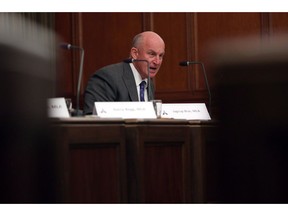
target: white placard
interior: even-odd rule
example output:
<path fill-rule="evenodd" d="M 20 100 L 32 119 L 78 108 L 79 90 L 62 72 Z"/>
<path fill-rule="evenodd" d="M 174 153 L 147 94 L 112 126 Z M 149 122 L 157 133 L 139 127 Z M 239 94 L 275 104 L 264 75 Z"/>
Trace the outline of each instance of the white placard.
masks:
<path fill-rule="evenodd" d="M 95 102 L 95 103 L 94 107 L 96 112 L 95 114 L 100 117 L 107 118 L 113 118 L 134 119 L 138 118 L 145 119 L 147 118 L 152 119 L 156 118 L 155 109 L 154 111 L 153 103 L 151 102 Z"/>
<path fill-rule="evenodd" d="M 52 118 L 63 118 L 70 117 L 65 100 L 65 98 L 50 98 L 47 100 L 48 110 L 48 116 Z"/>
<path fill-rule="evenodd" d="M 180 104 L 174 103 L 169 104 L 167 103 L 163 103 L 162 106 L 161 118 L 170 118 L 177 119 L 196 120 L 211 120 L 210 116 L 207 110 L 205 103 L 178 103 Z"/>

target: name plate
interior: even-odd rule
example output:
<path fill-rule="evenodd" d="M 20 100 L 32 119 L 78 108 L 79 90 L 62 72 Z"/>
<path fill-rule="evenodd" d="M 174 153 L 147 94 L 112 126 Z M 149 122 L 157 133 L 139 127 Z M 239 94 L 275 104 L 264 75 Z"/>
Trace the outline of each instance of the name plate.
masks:
<path fill-rule="evenodd" d="M 207 110 L 205 103 L 183 103 L 177 104 L 175 103 L 173 104 L 166 103 L 162 104 L 162 108 L 161 117 L 164 118 L 182 119 L 191 120 L 211 120 L 210 116 Z"/>
<path fill-rule="evenodd" d="M 155 109 L 154 111 L 153 103 L 151 102 L 95 102 L 94 109 L 96 115 L 100 117 L 107 118 L 117 118 L 130 119 L 139 118 L 144 119 L 148 118 L 151 119 L 156 118 Z"/>
<path fill-rule="evenodd" d="M 48 110 L 48 116 L 52 118 L 63 118 L 70 117 L 70 115 L 68 111 L 66 103 L 65 98 L 50 98 L 47 100 Z"/>

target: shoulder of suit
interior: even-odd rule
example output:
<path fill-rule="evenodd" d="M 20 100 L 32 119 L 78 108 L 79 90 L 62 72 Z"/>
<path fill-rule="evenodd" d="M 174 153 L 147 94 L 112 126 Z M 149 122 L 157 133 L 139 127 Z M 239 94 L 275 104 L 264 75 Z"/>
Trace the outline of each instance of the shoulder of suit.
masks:
<path fill-rule="evenodd" d="M 95 72 L 95 75 L 100 76 L 115 76 L 116 73 L 118 76 L 122 74 L 127 71 L 131 70 L 132 71 L 128 63 L 123 62 L 119 62 L 119 63 L 112 64 L 105 66 L 101 68 Z"/>
<path fill-rule="evenodd" d="M 128 66 L 129 68 L 129 64 L 122 62 L 117 63 L 108 65 L 107 65 L 99 69 L 100 70 L 105 70 L 114 71 L 118 71 L 122 69 L 123 67 L 127 67 Z"/>

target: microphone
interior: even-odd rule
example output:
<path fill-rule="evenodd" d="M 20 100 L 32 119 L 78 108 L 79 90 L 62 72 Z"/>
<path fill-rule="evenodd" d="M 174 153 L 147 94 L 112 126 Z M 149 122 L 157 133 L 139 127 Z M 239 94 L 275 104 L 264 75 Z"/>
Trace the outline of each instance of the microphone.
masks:
<path fill-rule="evenodd" d="M 81 84 L 83 71 L 84 55 L 84 49 L 81 47 L 65 43 L 61 43 L 63 44 L 60 44 L 60 47 L 68 50 L 75 49 L 79 49 L 80 51 L 81 56 L 80 57 L 80 63 L 78 79 L 77 89 L 76 106 L 76 111 L 75 115 L 78 116 L 80 116 L 81 115 L 79 107 L 80 90 Z"/>
<path fill-rule="evenodd" d="M 194 64 L 200 64 L 202 68 L 202 71 L 204 75 L 206 87 L 208 92 L 209 98 L 209 111 L 211 114 L 211 95 L 210 88 L 209 86 L 207 77 L 204 65 L 202 62 L 194 61 L 183 61 L 179 62 L 179 65 L 182 66 L 188 66 Z"/>
<path fill-rule="evenodd" d="M 203 64 L 201 62 L 191 61 L 182 61 L 178 63 L 180 64 L 178 65 L 183 66 L 188 66 L 190 64 Z"/>
<path fill-rule="evenodd" d="M 70 50 L 71 49 L 82 49 L 82 48 L 77 46 L 65 43 L 61 43 L 59 46 L 64 49 Z"/>
<path fill-rule="evenodd" d="M 150 101 L 151 95 L 152 97 L 150 82 L 150 64 L 148 60 L 142 59 L 136 59 L 130 58 L 128 59 L 122 60 L 126 63 L 141 62 L 142 61 L 147 63 L 148 79 L 148 84 L 147 82 L 148 88 L 148 101 Z"/>

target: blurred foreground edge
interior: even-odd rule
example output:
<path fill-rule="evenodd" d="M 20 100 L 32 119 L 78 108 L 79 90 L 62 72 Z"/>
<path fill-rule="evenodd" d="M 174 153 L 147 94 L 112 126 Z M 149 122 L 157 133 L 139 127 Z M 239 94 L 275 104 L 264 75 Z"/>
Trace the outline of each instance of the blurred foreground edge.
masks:
<path fill-rule="evenodd" d="M 0 154 L 0 203 L 49 203 L 57 201 L 56 191 L 55 158 L 55 154 L 53 142 L 53 137 L 48 126 L 46 98 L 53 97 L 54 81 L 55 73 L 54 68 L 55 60 L 55 44 L 56 36 L 50 31 L 20 16 L 11 13 L 1 13 L 0 18 L 0 63 L 1 77 L 0 81 L 1 89 L 0 99 L 1 103 L 0 112 L 1 117 Z"/>
<path fill-rule="evenodd" d="M 214 174 L 211 189 L 213 193 L 211 200 L 221 203 L 288 203 L 288 156 L 288 77 L 288 44 L 287 35 L 279 35 L 269 39 L 256 40 L 252 37 L 219 42 L 213 46 L 211 53 L 214 63 L 213 67 L 216 83 L 216 100 L 220 125 L 218 143 L 210 149 L 212 161 L 211 166 Z"/>

